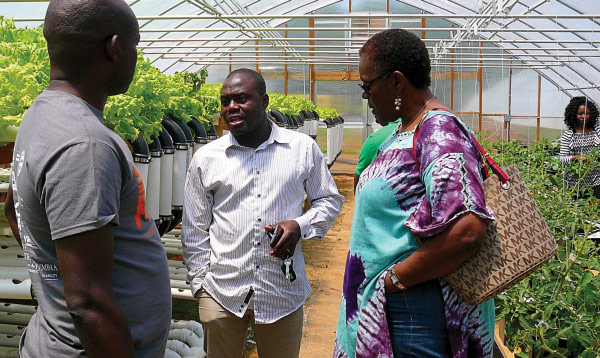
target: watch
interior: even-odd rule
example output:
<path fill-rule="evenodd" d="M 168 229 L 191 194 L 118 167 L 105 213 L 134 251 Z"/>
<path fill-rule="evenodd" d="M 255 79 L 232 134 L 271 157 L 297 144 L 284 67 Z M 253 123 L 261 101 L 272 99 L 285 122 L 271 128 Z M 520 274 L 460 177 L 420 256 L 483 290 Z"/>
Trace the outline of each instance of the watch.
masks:
<path fill-rule="evenodd" d="M 390 267 L 388 271 L 392 282 L 396 287 L 402 291 L 407 289 L 407 287 L 402 284 L 398 279 L 394 270 L 395 265 L 394 265 Z"/>

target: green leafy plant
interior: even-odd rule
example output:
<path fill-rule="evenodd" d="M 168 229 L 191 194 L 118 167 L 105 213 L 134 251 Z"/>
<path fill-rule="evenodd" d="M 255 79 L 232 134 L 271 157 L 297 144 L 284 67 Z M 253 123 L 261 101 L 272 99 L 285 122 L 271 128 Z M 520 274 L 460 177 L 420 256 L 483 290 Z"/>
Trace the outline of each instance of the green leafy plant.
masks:
<path fill-rule="evenodd" d="M 563 167 L 555 153 L 557 145 L 542 141 L 528 148 L 514 141 L 507 143 L 484 143 L 490 152 L 503 166 L 517 164 L 551 230 L 559 244 L 559 252 L 546 265 L 509 290 L 495 298 L 497 319 L 506 318 L 506 328 L 507 346 L 516 350 L 518 357 L 568 357 L 572 356 L 589 358 L 600 357 L 600 276 L 593 276 L 600 267 L 600 253 L 598 245 L 587 238 L 600 220 L 598 200 L 590 195 L 590 187 L 579 190 L 574 187 L 568 187 L 563 180 L 563 169 L 582 178 L 592 170 L 597 170 L 599 165 L 597 152 L 589 154 L 589 163 L 576 162 Z"/>

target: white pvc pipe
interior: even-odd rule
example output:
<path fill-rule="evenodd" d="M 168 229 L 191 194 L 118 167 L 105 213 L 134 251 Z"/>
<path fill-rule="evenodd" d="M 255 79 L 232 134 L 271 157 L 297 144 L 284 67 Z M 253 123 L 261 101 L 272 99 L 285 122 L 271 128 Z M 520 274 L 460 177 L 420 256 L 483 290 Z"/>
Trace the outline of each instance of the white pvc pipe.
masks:
<path fill-rule="evenodd" d="M 180 341 L 176 340 L 167 340 L 167 349 L 173 350 L 174 351 L 178 354 L 183 357 L 193 357 L 193 353 L 191 349 L 184 343 Z"/>
<path fill-rule="evenodd" d="M 195 154 L 203 145 L 204 147 L 204 144 L 196 143 L 194 143 L 193 150 L 193 154 Z"/>
<path fill-rule="evenodd" d="M 173 176 L 173 166 L 174 154 L 164 154 L 161 161 L 160 196 L 159 213 L 162 216 L 171 216 L 172 214 L 171 208 L 172 198 Z"/>
<path fill-rule="evenodd" d="M 163 358 L 181 358 L 181 356 L 179 354 L 172 350 L 168 349 L 166 349 L 165 353 L 165 357 Z"/>
<path fill-rule="evenodd" d="M 0 312 L 5 312 L 20 313 L 29 314 L 33 315 L 37 310 L 37 306 L 26 305 L 9 303 L 0 303 Z"/>
<path fill-rule="evenodd" d="M 183 261 L 169 260 L 168 259 L 168 263 L 169 267 L 183 268 L 187 268 L 184 262 Z"/>
<path fill-rule="evenodd" d="M 147 188 L 148 178 L 149 167 L 149 163 L 145 163 L 138 162 L 134 164 L 139 172 L 143 182 L 144 188 Z"/>
<path fill-rule="evenodd" d="M 29 279 L 22 280 L 10 279 L 0 279 L 0 298 L 5 299 L 32 299 L 31 290 L 31 280 Z"/>
<path fill-rule="evenodd" d="M 16 325 L 21 325 L 26 326 L 29 322 L 32 316 L 28 314 L 18 313 L 0 312 L 0 323 Z"/>
<path fill-rule="evenodd" d="M 14 255 L 10 254 L 12 255 L 0 255 L 0 266 L 22 267 L 26 267 L 26 262 L 23 255 L 22 254 L 18 255 Z"/>
<path fill-rule="evenodd" d="M 17 336 L 21 336 L 25 328 L 25 325 L 20 325 L 4 324 L 0 324 L 0 334 L 3 334 Z M 0 357 L 2 357 L 1 353 Z"/>
<path fill-rule="evenodd" d="M 169 276 L 171 280 L 180 281 L 187 281 L 187 273 L 183 273 L 169 272 Z"/>
<path fill-rule="evenodd" d="M 171 293 L 173 298 L 181 299 L 194 300 L 195 300 L 191 292 L 191 289 L 171 288 Z"/>
<path fill-rule="evenodd" d="M 190 283 L 186 281 L 175 280 L 171 279 L 170 282 L 170 284 L 171 288 L 184 289 L 190 289 Z"/>
<path fill-rule="evenodd" d="M 318 130 L 319 119 L 316 119 L 312 121 L 311 125 L 312 125 L 310 134 L 312 135 L 310 136 L 317 136 Z"/>
<path fill-rule="evenodd" d="M 173 329 L 169 332 L 168 339 L 180 341 L 185 343 L 190 349 L 192 353 L 192 357 L 197 358 L 205 358 L 206 354 L 204 350 L 203 340 L 195 334 L 190 330 L 184 328 L 182 329 Z"/>
<path fill-rule="evenodd" d="M 195 321 L 173 320 L 171 322 L 171 329 L 180 328 L 184 328 L 190 330 L 195 333 L 198 337 L 202 339 L 204 337 L 203 328 L 201 324 L 199 322 Z"/>
<path fill-rule="evenodd" d="M 12 279 L 21 280 L 25 280 L 30 278 L 29 273 L 26 266 L 17 267 L 13 266 L 0 266 L 0 279 L 7 279 L 14 280 Z M 0 311 L 2 311 L 1 305 L 0 307 Z M 1 292 L 0 295 L 1 297 Z"/>
<path fill-rule="evenodd" d="M 166 254 L 173 255 L 182 255 L 182 249 L 180 248 L 168 247 L 164 247 Z"/>
<path fill-rule="evenodd" d="M 2 334 L 0 334 L 0 346 L 18 348 L 21 337 L 22 336 L 17 336 Z"/>
<path fill-rule="evenodd" d="M 187 150 L 176 150 L 175 155 L 175 159 L 173 165 L 172 193 L 172 206 L 183 206 L 184 192 L 184 187 L 186 172 L 186 168 Z"/>
<path fill-rule="evenodd" d="M 19 356 L 18 353 L 18 348 L 10 347 L 0 347 L 0 357 L 9 358 L 16 358 Z"/>
<path fill-rule="evenodd" d="M 0 255 L 9 255 L 13 254 L 15 255 L 19 254 L 23 254 L 23 249 L 19 246 L 12 246 L 14 245 L 9 246 L 5 245 L 1 245 L 0 248 Z"/>
<path fill-rule="evenodd" d="M 154 220 L 159 219 L 160 191 L 160 186 L 161 178 L 160 174 L 161 170 L 161 163 L 162 157 L 153 157 L 151 162 L 149 163 L 148 174 L 148 183 L 146 187 L 146 209 L 149 216 Z"/>
<path fill-rule="evenodd" d="M 169 272 L 180 273 L 186 273 L 187 275 L 187 268 L 185 267 L 178 267 L 168 266 Z"/>
<path fill-rule="evenodd" d="M 328 127 L 327 130 L 327 164 L 330 165 L 335 161 L 335 141 L 334 128 L 332 127 Z"/>

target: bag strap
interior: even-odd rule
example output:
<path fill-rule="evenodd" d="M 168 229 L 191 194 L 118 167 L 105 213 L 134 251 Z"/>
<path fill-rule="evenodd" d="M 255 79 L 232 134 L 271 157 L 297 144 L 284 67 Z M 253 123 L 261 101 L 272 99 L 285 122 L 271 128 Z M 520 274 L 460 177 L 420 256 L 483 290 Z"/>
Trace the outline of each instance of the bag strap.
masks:
<path fill-rule="evenodd" d="M 503 184 L 509 181 L 509 177 L 500 167 L 497 163 L 484 149 L 477 140 L 473 133 L 469 132 L 459 120 L 458 124 L 459 123 L 465 133 L 469 135 L 476 147 L 483 160 L 482 161 L 482 169 L 483 175 L 486 179 L 491 177 L 485 164 L 486 162 L 489 166 L 494 174 L 498 177 L 502 184 Z M 413 157 L 418 170 L 420 171 L 420 166 L 417 157 L 416 149 L 417 145 L 417 141 L 421 126 L 427 116 L 428 110 L 417 125 L 413 138 L 413 148 L 412 146 Z M 440 109 L 446 111 L 452 113 L 444 109 Z M 439 109 L 431 109 L 434 110 L 441 110 Z"/>

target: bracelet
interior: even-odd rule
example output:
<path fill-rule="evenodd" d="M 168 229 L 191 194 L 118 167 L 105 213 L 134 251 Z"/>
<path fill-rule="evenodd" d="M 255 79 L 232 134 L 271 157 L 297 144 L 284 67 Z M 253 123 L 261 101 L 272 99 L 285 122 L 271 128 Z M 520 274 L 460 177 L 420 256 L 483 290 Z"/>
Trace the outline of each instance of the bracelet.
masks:
<path fill-rule="evenodd" d="M 398 289 L 402 290 L 402 291 L 407 289 L 407 287 L 402 284 L 398 279 L 394 270 L 395 265 L 394 265 L 390 267 L 388 271 L 392 282 Z"/>

